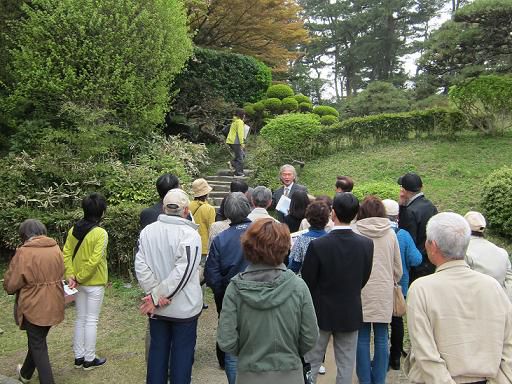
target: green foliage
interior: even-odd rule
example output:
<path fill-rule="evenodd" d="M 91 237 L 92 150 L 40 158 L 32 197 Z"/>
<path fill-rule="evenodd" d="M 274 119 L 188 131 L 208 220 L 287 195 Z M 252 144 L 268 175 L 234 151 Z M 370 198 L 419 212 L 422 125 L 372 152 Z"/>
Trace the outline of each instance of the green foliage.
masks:
<path fill-rule="evenodd" d="M 410 103 L 406 91 L 397 88 L 390 83 L 379 81 L 373 81 L 363 91 L 356 95 L 347 99 L 345 107 L 345 113 L 347 117 L 364 116 L 385 113 L 391 113 L 404 112 L 409 110 Z"/>
<path fill-rule="evenodd" d="M 412 104 L 411 109 L 414 110 L 419 110 L 437 108 L 450 108 L 450 100 L 446 95 L 434 94 L 425 98 L 418 100 Z"/>
<path fill-rule="evenodd" d="M 439 109 L 430 109 L 432 110 L 417 111 L 395 114 L 385 114 L 351 118 L 343 121 L 339 124 L 333 125 L 326 134 L 334 140 L 341 139 L 348 139 L 354 144 L 370 141 L 371 142 L 379 142 L 385 140 L 406 140 L 415 134 L 419 136 L 426 134 L 430 135 L 435 133 L 452 136 L 466 128 L 467 124 L 464 116 L 461 112 Z"/>
<path fill-rule="evenodd" d="M 312 104 L 311 99 L 308 97 L 300 93 L 293 96 L 298 103 L 307 103 Z"/>
<path fill-rule="evenodd" d="M 336 117 L 336 118 L 339 117 L 339 112 L 334 108 L 333 107 L 320 105 L 321 106 L 317 106 L 313 109 L 313 113 L 319 115 L 319 116 L 323 116 L 330 115 Z"/>
<path fill-rule="evenodd" d="M 476 78 L 467 80 L 460 85 L 452 87 L 449 93 L 450 99 L 468 118 L 471 124 L 484 133 L 499 133 L 511 126 L 512 118 L 512 76 L 487 75 Z"/>
<path fill-rule="evenodd" d="M 490 227 L 505 236 L 510 238 L 512 233 L 512 167 L 506 166 L 491 173 L 486 179 L 483 186 L 482 197 L 482 205 L 486 219 Z"/>
<path fill-rule="evenodd" d="M 244 106 L 244 110 L 246 114 L 250 117 L 254 117 L 256 113 L 256 112 L 253 105 L 249 103 Z"/>
<path fill-rule="evenodd" d="M 356 184 L 353 191 L 354 195 L 359 199 L 361 203 L 365 197 L 370 195 L 374 195 L 382 199 L 391 199 L 396 200 L 399 194 L 400 189 L 398 185 L 399 184 L 387 182 L 380 181 L 376 182 L 372 182 L 361 184 Z"/>
<path fill-rule="evenodd" d="M 279 114 L 282 110 L 282 103 L 280 99 L 278 98 L 269 98 L 263 100 L 264 106 L 265 104 L 265 109 L 269 111 L 274 114 Z"/>
<path fill-rule="evenodd" d="M 270 86 L 267 91 L 267 97 L 270 98 L 277 98 L 281 100 L 288 97 L 292 97 L 294 94 L 293 89 L 289 86 L 285 84 L 276 84 L 271 86 Z"/>
<path fill-rule="evenodd" d="M 324 115 L 323 117 L 322 115 L 320 121 L 322 125 L 332 125 L 338 122 L 338 118 L 336 116 L 330 115 Z"/>
<path fill-rule="evenodd" d="M 128 126 L 131 131 L 150 130 L 161 122 L 169 107 L 169 86 L 191 53 L 192 48 L 186 25 L 187 21 L 182 2 L 175 0 L 151 0 L 143 3 L 133 0 L 120 2 L 115 0 L 96 1 L 52 0 L 33 0 L 23 8 L 28 18 L 19 21 L 11 37 L 14 41 L 11 64 L 14 83 L 10 100 L 19 107 L 31 112 L 34 116 L 54 122 L 62 104 L 69 102 L 81 106 L 91 106 L 97 109 L 111 111 L 117 123 Z"/>
<path fill-rule="evenodd" d="M 292 97 L 287 97 L 282 100 L 282 107 L 283 111 L 293 112 L 297 110 L 299 105 L 296 99 Z"/>
<path fill-rule="evenodd" d="M 267 124 L 261 131 L 261 135 L 279 154 L 283 158 L 296 159 L 311 157 L 313 149 L 312 144 L 316 142 L 316 138 L 322 128 L 318 117 L 313 114 L 288 114 L 278 116 Z"/>
<path fill-rule="evenodd" d="M 265 108 L 265 103 L 263 101 L 259 101 L 253 104 L 253 109 L 257 112 L 262 112 Z"/>
<path fill-rule="evenodd" d="M 299 105 L 299 110 L 302 112 L 312 112 L 313 110 L 313 105 L 309 102 L 300 102 Z"/>

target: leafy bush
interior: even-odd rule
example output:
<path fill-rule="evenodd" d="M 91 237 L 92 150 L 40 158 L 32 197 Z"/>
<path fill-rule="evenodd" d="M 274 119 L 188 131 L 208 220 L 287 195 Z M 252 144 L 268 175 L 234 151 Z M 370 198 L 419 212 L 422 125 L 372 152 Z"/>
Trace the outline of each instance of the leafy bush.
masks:
<path fill-rule="evenodd" d="M 451 88 L 449 94 L 450 99 L 468 118 L 471 124 L 484 133 L 498 133 L 503 131 L 512 125 L 512 113 L 511 109 L 512 101 L 512 76 L 487 75 L 467 80 L 462 84 Z"/>
<path fill-rule="evenodd" d="M 265 103 L 263 101 L 259 101 L 253 104 L 253 109 L 257 112 L 262 112 L 265 108 Z"/>
<path fill-rule="evenodd" d="M 281 100 L 288 97 L 293 97 L 294 93 L 293 89 L 289 86 L 285 84 L 276 84 L 271 86 L 270 86 L 267 91 L 267 97 L 270 98 L 277 98 Z"/>
<path fill-rule="evenodd" d="M 355 96 L 347 99 L 344 110 L 344 114 L 349 117 L 375 115 L 373 114 L 391 113 L 404 112 L 409 110 L 410 103 L 406 91 L 401 89 L 396 88 L 393 84 L 380 81 L 374 81 L 368 84 L 367 88 Z"/>
<path fill-rule="evenodd" d="M 468 127 L 464 115 L 460 112 L 441 109 L 430 109 L 432 110 L 416 111 L 406 113 L 373 115 L 372 116 L 351 118 L 343 121 L 339 124 L 335 124 L 328 128 L 326 135 L 334 139 L 348 139 L 355 144 L 368 140 L 376 142 L 384 140 L 404 140 L 415 134 L 419 136 L 426 134 L 443 134 L 452 136 Z"/>
<path fill-rule="evenodd" d="M 281 115 L 270 121 L 261 131 L 261 135 L 283 158 L 294 159 L 306 158 L 311 156 L 314 149 L 314 145 L 317 141 L 317 137 L 322 129 L 319 119 L 315 114 L 296 114 L 291 114 Z"/>
<path fill-rule="evenodd" d="M 244 110 L 245 112 L 249 117 L 253 117 L 256 113 L 256 112 L 253 105 L 249 103 L 244 106 Z"/>
<path fill-rule="evenodd" d="M 505 236 L 511 237 L 512 231 L 512 167 L 504 167 L 491 173 L 486 179 L 483 184 L 482 205 L 485 217 L 490 227 Z"/>
<path fill-rule="evenodd" d="M 300 102 L 299 105 L 299 110 L 302 112 L 309 112 L 313 111 L 313 105 L 309 102 Z"/>
<path fill-rule="evenodd" d="M 324 115 L 323 117 L 322 115 L 320 121 L 322 125 L 330 125 L 334 124 L 338 122 L 338 118 L 332 115 Z"/>
<path fill-rule="evenodd" d="M 392 199 L 397 200 L 399 193 L 399 188 L 398 184 L 394 183 L 380 182 L 370 182 L 372 183 L 356 184 L 353 191 L 354 195 L 362 202 L 365 197 L 370 195 L 374 195 L 382 199 Z"/>
<path fill-rule="evenodd" d="M 335 108 L 328 106 L 324 106 L 320 105 L 322 106 L 317 106 L 313 109 L 313 113 L 318 114 L 316 115 L 323 116 L 330 115 L 335 117 L 339 117 L 339 113 Z"/>
<path fill-rule="evenodd" d="M 263 100 L 264 106 L 265 104 L 265 109 L 269 111 L 274 114 L 280 113 L 282 109 L 282 103 L 280 99 L 276 98 L 270 98 Z"/>
<path fill-rule="evenodd" d="M 296 99 L 292 97 L 287 97 L 282 100 L 282 110 L 285 111 L 292 112 L 297 110 L 298 108 L 298 103 Z"/>
<path fill-rule="evenodd" d="M 64 0 L 34 0 L 24 5 L 25 18 L 19 20 L 10 38 L 14 39 L 11 66 L 14 85 L 10 100 L 21 110 L 20 117 L 25 120 L 27 112 L 54 123 L 63 103 L 70 102 L 81 106 L 92 105 L 96 108 L 112 111 L 116 121 L 126 125 L 133 131 L 150 130 L 156 125 L 162 123 L 165 112 L 169 110 L 169 86 L 192 52 L 192 46 L 187 27 L 187 21 L 182 1 L 175 0 L 124 1 L 106 0 L 99 2 Z"/>
<path fill-rule="evenodd" d="M 307 96 L 306 96 L 301 93 L 300 93 L 293 96 L 298 103 L 307 103 L 312 104 L 312 103 L 311 99 Z"/>

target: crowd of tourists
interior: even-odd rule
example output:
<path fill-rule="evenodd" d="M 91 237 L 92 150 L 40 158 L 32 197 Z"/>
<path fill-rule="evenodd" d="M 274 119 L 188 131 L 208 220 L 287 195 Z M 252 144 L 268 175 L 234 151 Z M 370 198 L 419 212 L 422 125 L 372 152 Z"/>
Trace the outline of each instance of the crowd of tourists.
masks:
<path fill-rule="evenodd" d="M 234 179 L 218 210 L 208 201 L 212 187 L 202 178 L 191 183 L 192 197 L 184 191 L 175 175 L 163 174 L 155 183 L 160 200 L 140 213 L 141 228 L 134 263 L 136 277 L 145 294 L 139 311 L 149 318 L 146 337 L 147 384 L 190 384 L 200 316 L 208 307 L 204 297 L 205 286 L 212 290 L 218 317 L 216 353 L 229 384 L 276 383 L 282 384 L 315 383 L 319 374 L 325 373 L 324 358 L 331 341 L 336 365 L 336 384 L 352 383 L 354 371 L 360 384 L 384 384 L 388 370 L 403 369 L 412 383 L 512 383 L 512 271 L 508 253 L 485 238 L 486 222 L 482 214 L 471 210 L 464 217 L 452 212 L 440 212 L 424 194 L 421 176 L 410 172 L 398 178 L 400 192 L 396 200 L 367 196 L 361 202 L 352 192 L 354 181 L 348 176 L 333 177 L 333 196 L 311 196 L 305 186 L 299 184 L 294 166 L 284 164 L 277 173 L 282 186 L 273 191 L 264 186 L 249 187 L 242 177 Z M 48 238 L 44 224 L 33 218 L 23 222 L 18 230 L 23 244 L 18 248 L 4 277 L 4 287 L 8 294 L 16 294 L 15 320 L 28 335 L 28 352 L 17 372 L 20 382 L 28 383 L 37 369 L 40 383 L 54 383 L 46 339 L 49 329 L 64 319 L 64 276 L 68 290 L 75 290 L 76 317 L 73 343 L 74 367 L 89 370 L 104 365 L 107 359 L 96 355 L 96 331 L 108 276 L 106 251 L 109 237 L 100 224 L 107 208 L 105 199 L 96 192 L 82 199 L 83 217 L 69 231 L 62 252 L 54 239 Z M 404 348 L 404 315 L 407 319 L 410 348 Z"/>

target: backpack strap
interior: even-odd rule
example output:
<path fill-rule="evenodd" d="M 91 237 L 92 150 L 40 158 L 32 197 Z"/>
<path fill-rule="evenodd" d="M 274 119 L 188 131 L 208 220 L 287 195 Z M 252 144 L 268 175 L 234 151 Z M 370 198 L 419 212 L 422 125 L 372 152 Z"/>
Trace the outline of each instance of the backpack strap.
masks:
<path fill-rule="evenodd" d="M 74 259 L 83 241 L 89 232 L 93 230 L 98 225 L 93 225 L 86 233 L 83 237 L 83 238 L 79 240 L 74 249 L 72 257 L 72 261 L 74 261 Z"/>

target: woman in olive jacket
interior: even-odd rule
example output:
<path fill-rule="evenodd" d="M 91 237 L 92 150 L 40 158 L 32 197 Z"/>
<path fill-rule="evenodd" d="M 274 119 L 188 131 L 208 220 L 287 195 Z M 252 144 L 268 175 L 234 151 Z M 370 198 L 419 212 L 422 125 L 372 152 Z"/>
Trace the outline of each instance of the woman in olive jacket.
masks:
<path fill-rule="evenodd" d="M 252 224 L 241 239 L 245 257 L 250 263 L 246 270 L 233 278 L 226 291 L 220 316 L 217 340 L 221 350 L 238 357 L 236 383 L 252 384 L 265 383 L 296 384 L 304 381 L 301 357 L 315 346 L 318 335 L 318 330 L 315 312 L 310 294 L 306 284 L 284 265 L 283 261 L 289 250 L 290 238 L 289 230 L 285 224 L 276 223 L 274 219 L 261 219 Z"/>
<path fill-rule="evenodd" d="M 46 338 L 51 327 L 60 323 L 64 318 L 64 293 L 62 279 L 64 272 L 64 265 L 61 251 L 55 240 L 46 236 L 46 228 L 39 220 L 29 219 L 20 224 L 19 233 L 24 244 L 17 249 L 4 276 L 4 289 L 9 294 L 16 294 L 15 319 L 20 328 L 27 331 L 28 345 L 28 351 L 23 365 L 19 364 L 17 368 L 19 380 L 24 383 L 28 383 L 37 367 L 40 384 L 55 383 L 49 359 Z"/>

